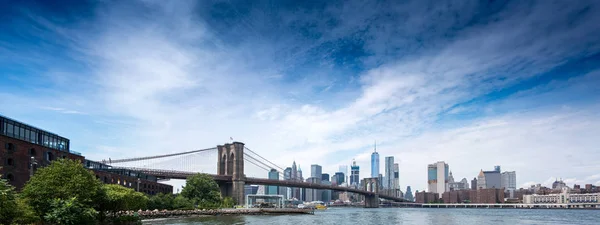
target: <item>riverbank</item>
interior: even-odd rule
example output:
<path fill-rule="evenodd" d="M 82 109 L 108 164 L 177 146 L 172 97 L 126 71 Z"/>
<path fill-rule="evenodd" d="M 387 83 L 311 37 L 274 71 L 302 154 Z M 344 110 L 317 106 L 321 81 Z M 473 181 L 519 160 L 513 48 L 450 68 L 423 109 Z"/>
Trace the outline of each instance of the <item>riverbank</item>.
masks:
<path fill-rule="evenodd" d="M 249 209 L 222 209 L 200 210 L 199 209 L 193 210 L 165 210 L 161 211 L 157 210 L 151 211 L 150 210 L 144 211 L 139 211 L 135 213 L 143 220 L 149 219 L 166 218 L 172 218 L 200 216 L 209 216 L 232 215 L 270 215 L 287 214 L 285 215 L 294 214 L 314 214 L 314 210 L 310 209 L 284 208 L 253 208 Z"/>

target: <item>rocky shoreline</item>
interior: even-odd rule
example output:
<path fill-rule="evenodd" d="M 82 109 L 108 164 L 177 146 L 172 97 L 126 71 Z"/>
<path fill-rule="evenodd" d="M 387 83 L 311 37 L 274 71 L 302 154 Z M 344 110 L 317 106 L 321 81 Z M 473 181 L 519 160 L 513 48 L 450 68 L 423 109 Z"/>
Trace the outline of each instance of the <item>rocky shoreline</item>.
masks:
<path fill-rule="evenodd" d="M 314 214 L 314 210 L 310 209 L 284 208 L 253 208 L 251 209 L 218 209 L 202 210 L 198 209 L 192 210 L 148 210 L 144 211 L 130 212 L 126 213 L 126 214 L 139 216 L 142 220 L 150 219 L 165 218 L 177 218 L 181 217 L 202 216 L 209 216 L 232 215 L 266 215 L 289 214 Z"/>

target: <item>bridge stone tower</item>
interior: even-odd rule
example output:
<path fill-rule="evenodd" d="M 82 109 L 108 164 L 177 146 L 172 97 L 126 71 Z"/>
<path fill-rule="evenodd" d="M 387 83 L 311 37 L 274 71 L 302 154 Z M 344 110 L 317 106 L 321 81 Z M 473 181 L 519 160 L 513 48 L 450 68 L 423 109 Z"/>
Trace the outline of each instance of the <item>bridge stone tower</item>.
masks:
<path fill-rule="evenodd" d="M 244 187 L 245 183 L 244 164 L 244 143 L 238 142 L 234 142 L 230 144 L 221 145 L 217 145 L 218 153 L 217 175 L 231 176 L 231 182 L 218 182 L 222 197 L 231 197 L 238 204 L 243 204 L 244 200 Z"/>
<path fill-rule="evenodd" d="M 379 206 L 379 189 L 381 189 L 379 186 L 379 179 L 377 178 L 364 178 L 362 183 L 364 184 L 362 186 L 363 190 L 368 191 L 374 193 L 371 195 L 365 195 L 365 201 L 364 199 L 365 204 L 365 208 L 378 208 Z"/>

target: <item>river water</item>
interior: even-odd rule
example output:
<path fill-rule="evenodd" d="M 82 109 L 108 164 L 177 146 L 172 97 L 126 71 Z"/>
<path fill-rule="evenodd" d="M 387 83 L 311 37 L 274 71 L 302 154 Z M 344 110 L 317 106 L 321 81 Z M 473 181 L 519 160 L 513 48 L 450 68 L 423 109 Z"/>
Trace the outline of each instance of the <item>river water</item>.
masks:
<path fill-rule="evenodd" d="M 279 225 L 302 225 L 317 224 L 322 225 L 345 224 L 389 224 L 450 225 L 503 225 L 526 224 L 557 224 L 564 225 L 573 224 L 600 225 L 600 210 L 575 210 L 553 209 L 432 209 L 410 208 L 380 208 L 374 209 L 352 208 L 331 208 L 326 210 L 316 211 L 314 215 L 272 215 L 236 216 L 218 216 L 178 219 L 166 219 L 145 221 L 144 224 L 185 225 L 199 224 L 216 225 L 234 224 Z"/>

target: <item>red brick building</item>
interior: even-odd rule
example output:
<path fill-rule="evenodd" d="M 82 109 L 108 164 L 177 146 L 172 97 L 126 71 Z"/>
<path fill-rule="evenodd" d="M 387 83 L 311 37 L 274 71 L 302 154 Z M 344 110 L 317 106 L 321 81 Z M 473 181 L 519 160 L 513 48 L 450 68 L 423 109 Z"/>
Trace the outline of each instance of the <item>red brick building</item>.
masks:
<path fill-rule="evenodd" d="M 427 192 L 423 191 L 424 192 L 419 192 L 417 191 L 415 195 L 416 204 L 417 203 L 431 203 L 439 201 L 438 194 L 436 193 L 431 192 Z"/>
<path fill-rule="evenodd" d="M 6 117 L 0 116 L 0 176 L 18 189 L 21 190 L 30 177 L 39 167 L 43 167 L 48 165 L 54 160 L 61 158 L 66 158 L 76 160 L 87 164 L 86 168 L 94 168 L 89 165 L 91 161 L 86 161 L 84 157 L 78 153 L 70 150 L 70 143 L 69 139 Z M 105 183 L 117 184 L 135 189 L 148 194 L 165 193 L 172 193 L 172 186 L 165 184 L 158 183 L 156 178 L 142 174 L 120 171 L 104 171 L 92 169 L 98 178 Z M 139 183 L 139 190 L 137 183 Z"/>

